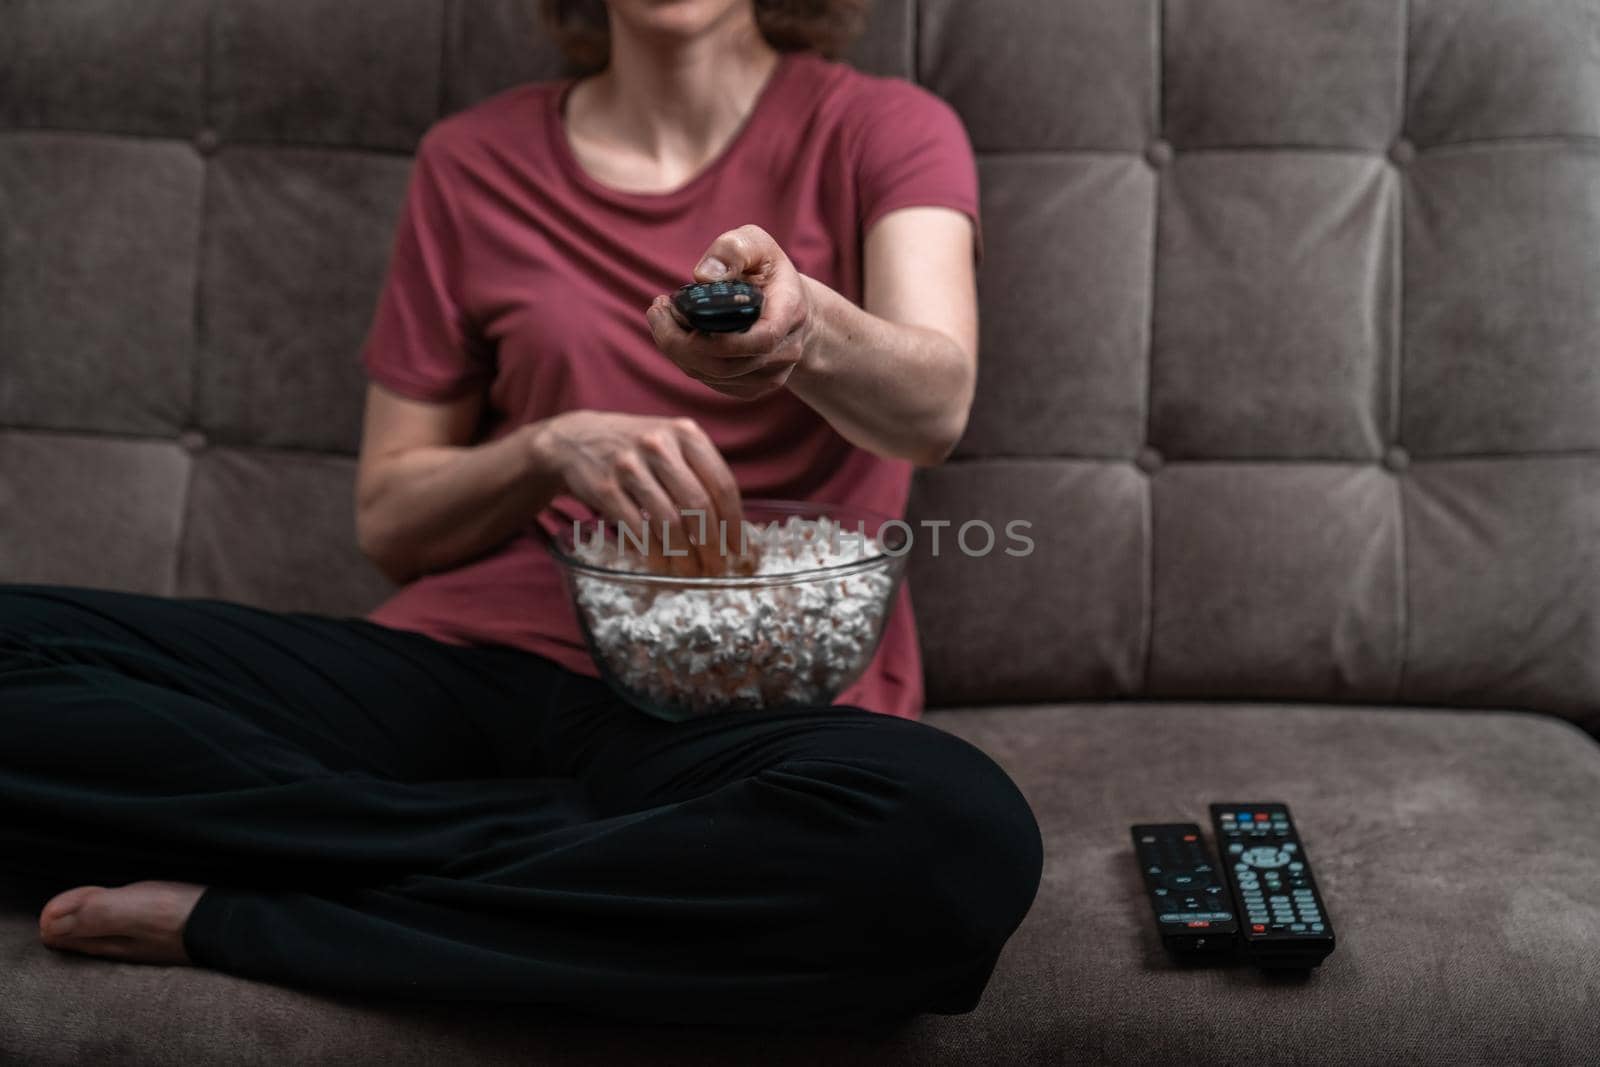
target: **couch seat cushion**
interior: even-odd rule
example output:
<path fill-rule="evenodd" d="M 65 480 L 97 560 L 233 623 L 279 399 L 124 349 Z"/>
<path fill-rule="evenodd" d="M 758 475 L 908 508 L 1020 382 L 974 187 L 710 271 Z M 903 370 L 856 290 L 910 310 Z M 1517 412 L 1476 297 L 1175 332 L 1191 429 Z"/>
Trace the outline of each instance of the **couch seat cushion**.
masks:
<path fill-rule="evenodd" d="M 1592 1064 L 1600 1029 L 1600 744 L 1565 721 L 1528 713 L 1255 704 L 1145 703 L 947 710 L 928 719 L 977 743 L 1011 771 L 1038 813 L 1048 852 L 1041 895 L 1006 952 L 979 1010 L 967 1016 L 919 1018 L 885 1035 L 775 1040 L 760 1034 L 576 1023 L 538 1009 L 339 1001 L 193 970 L 146 967 L 58 955 L 37 944 L 29 887 L 14 882 L 0 921 L 0 1062 L 230 1064 L 365 1062 L 392 1064 L 1053 1063 Z M 1337 951 L 1306 981 L 1271 979 L 1249 966 L 1178 969 L 1160 951 L 1131 852 L 1127 826 L 1136 821 L 1206 820 L 1206 804 L 1214 800 L 1287 801 L 1295 814 L 1340 939 Z"/>

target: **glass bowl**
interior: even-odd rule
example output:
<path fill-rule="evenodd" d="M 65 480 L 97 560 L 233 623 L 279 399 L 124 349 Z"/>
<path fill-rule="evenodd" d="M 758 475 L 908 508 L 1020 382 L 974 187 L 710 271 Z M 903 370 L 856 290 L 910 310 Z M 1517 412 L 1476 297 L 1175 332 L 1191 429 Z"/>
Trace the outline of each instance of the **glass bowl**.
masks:
<path fill-rule="evenodd" d="M 736 711 L 826 706 L 859 677 L 875 653 L 904 573 L 910 530 L 905 523 L 861 509 L 815 502 L 746 500 L 742 531 L 707 531 L 709 540 L 757 571 L 705 577 L 674 577 L 660 565 L 660 523 L 655 522 L 649 547 L 658 554 L 654 565 L 640 552 L 637 537 L 624 541 L 615 522 L 591 518 L 544 530 L 547 546 L 561 567 L 586 643 L 603 678 L 623 699 L 648 714 L 671 721 Z M 673 552 L 684 550 L 675 538 Z"/>

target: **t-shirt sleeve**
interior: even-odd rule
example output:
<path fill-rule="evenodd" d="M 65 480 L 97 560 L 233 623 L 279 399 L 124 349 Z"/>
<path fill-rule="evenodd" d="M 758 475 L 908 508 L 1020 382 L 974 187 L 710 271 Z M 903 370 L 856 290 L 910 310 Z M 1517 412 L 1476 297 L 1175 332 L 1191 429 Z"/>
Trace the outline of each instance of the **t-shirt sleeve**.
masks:
<path fill-rule="evenodd" d="M 408 397 L 426 401 L 452 400 L 486 384 L 493 369 L 462 305 L 463 245 L 460 213 L 452 195 L 449 161 L 436 136 L 424 137 L 414 163 L 392 247 L 387 273 L 373 318 L 361 350 L 361 363 L 370 379 Z"/>
<path fill-rule="evenodd" d="M 857 135 L 857 173 L 860 226 L 863 233 L 887 213 L 907 206 L 945 206 L 967 215 L 974 224 L 974 255 L 981 255 L 981 243 L 977 170 L 972 149 L 961 119 L 949 104 L 926 89 L 898 79 L 874 79 L 871 90 L 862 97 Z"/>

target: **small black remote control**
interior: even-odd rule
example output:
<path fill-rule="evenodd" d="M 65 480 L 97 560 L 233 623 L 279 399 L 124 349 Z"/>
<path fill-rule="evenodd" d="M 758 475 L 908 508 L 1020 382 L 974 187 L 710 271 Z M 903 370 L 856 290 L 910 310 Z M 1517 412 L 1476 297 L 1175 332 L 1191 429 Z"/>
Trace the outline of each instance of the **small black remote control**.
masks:
<path fill-rule="evenodd" d="M 748 330 L 760 316 L 763 300 L 762 290 L 742 281 L 690 283 L 679 288 L 674 295 L 673 304 L 691 328 L 709 333 L 740 332 Z"/>
<path fill-rule="evenodd" d="M 1317 966 L 1335 947 L 1334 931 L 1320 897 L 1303 847 L 1284 803 L 1228 803 L 1209 806 L 1228 881 L 1240 914 L 1242 942 L 1247 953 L 1259 966 L 1274 968 L 1309 968 Z"/>
<path fill-rule="evenodd" d="M 1233 950 L 1239 924 L 1217 870 L 1195 824 L 1177 823 L 1173 824 L 1137 824 L 1132 827 L 1133 840 L 1164 946 L 1169 952 L 1183 956 Z"/>

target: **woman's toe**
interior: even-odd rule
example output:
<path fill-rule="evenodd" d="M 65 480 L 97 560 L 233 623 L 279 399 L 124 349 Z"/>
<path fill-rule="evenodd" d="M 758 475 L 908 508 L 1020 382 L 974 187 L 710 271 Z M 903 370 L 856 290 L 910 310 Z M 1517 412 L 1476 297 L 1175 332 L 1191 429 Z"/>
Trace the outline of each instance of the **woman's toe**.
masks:
<path fill-rule="evenodd" d="M 95 886 L 81 886 L 60 893 L 47 902 L 41 911 L 39 919 L 40 936 L 48 945 L 77 933 L 81 937 L 82 910 L 85 904 L 97 895 L 105 892 L 105 887 Z"/>

